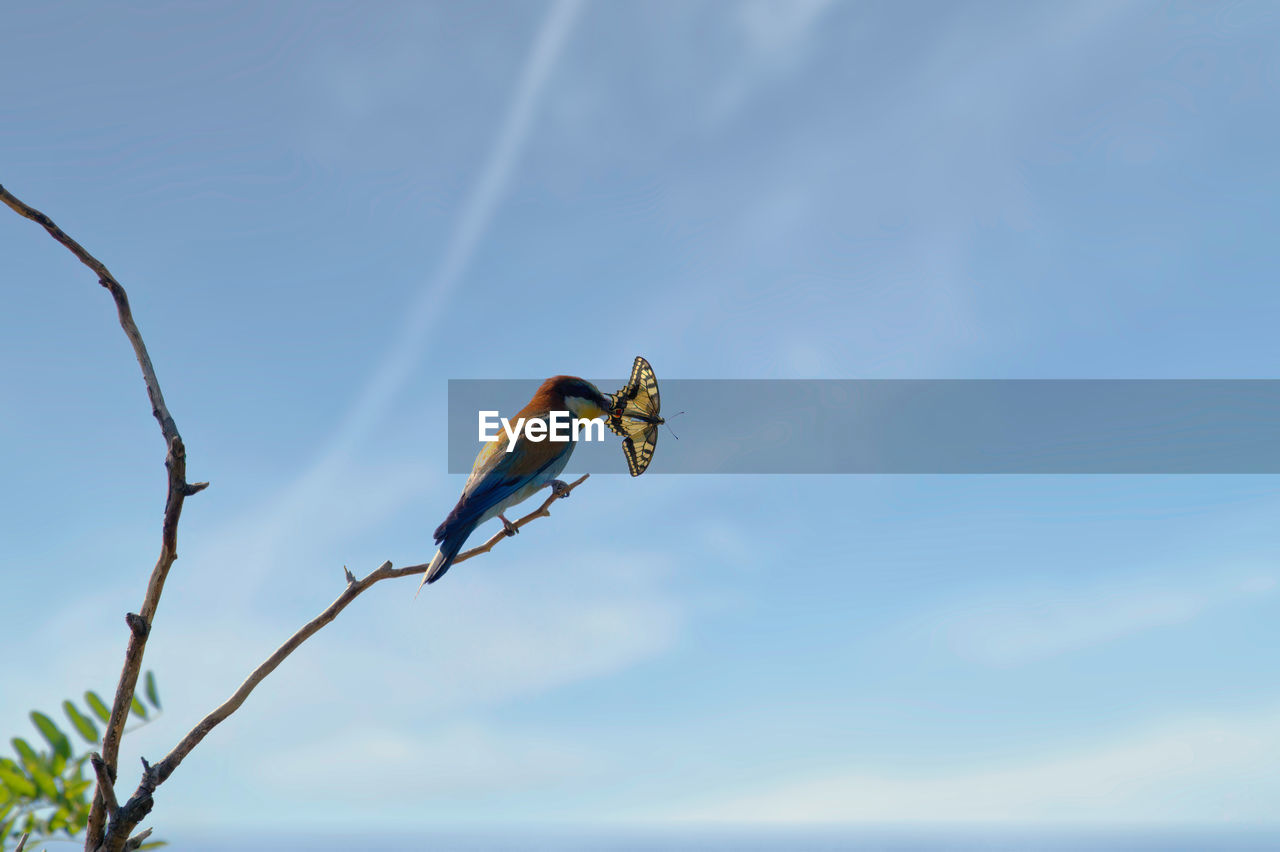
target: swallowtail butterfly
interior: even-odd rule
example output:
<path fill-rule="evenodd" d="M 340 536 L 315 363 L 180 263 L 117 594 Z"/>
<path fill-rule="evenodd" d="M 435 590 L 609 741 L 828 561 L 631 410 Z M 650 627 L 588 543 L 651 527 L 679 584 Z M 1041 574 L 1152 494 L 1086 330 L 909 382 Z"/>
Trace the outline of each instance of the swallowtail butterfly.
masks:
<path fill-rule="evenodd" d="M 666 422 L 660 414 L 660 398 L 657 380 L 652 368 L 645 358 L 637 355 L 628 384 L 613 395 L 613 406 L 607 421 L 610 430 L 623 438 L 623 449 L 631 476 L 638 476 L 644 472 L 653 458 L 658 435 L 658 427 Z"/>

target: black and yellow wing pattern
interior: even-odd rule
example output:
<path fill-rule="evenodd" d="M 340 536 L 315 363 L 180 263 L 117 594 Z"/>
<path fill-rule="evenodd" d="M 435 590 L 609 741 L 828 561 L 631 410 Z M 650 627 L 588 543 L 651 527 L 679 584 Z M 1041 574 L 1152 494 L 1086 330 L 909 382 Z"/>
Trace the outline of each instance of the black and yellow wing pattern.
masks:
<path fill-rule="evenodd" d="M 631 476 L 639 476 L 647 469 L 654 455 L 658 434 L 658 426 L 666 422 L 660 415 L 660 398 L 658 385 L 655 374 L 646 359 L 637 355 L 628 383 L 613 396 L 614 406 L 607 421 L 610 430 L 623 438 L 623 449 Z"/>

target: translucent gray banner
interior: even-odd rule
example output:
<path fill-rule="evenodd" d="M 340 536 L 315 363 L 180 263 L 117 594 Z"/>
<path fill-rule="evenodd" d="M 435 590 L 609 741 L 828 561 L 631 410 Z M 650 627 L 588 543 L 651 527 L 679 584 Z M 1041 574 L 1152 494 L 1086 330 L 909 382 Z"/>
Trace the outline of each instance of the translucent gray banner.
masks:
<path fill-rule="evenodd" d="M 648 474 L 807 473 L 1048 473 L 1097 474 L 1280 473 L 1280 380 L 666 380 L 660 381 L 663 416 L 686 412 L 670 422 L 679 441 L 663 426 Z M 450 380 L 448 397 L 448 466 L 451 473 L 468 473 L 479 450 L 478 411 L 495 410 L 510 418 L 531 398 L 540 380 Z M 579 441 L 565 473 L 627 473 L 619 438 L 607 432 L 604 441 Z M 595 381 L 600 390 L 611 392 L 625 385 L 625 379 Z"/>

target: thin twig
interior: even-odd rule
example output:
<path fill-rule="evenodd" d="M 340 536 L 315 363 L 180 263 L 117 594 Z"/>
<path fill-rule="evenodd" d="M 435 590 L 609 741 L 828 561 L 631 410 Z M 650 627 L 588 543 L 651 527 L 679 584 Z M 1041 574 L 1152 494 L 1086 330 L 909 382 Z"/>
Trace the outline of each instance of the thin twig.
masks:
<path fill-rule="evenodd" d="M 114 818 L 118 812 L 119 807 L 114 788 L 114 781 L 102 757 L 96 751 L 89 755 L 91 764 L 97 778 L 99 795 L 104 798 L 108 818 Z"/>
<path fill-rule="evenodd" d="M 186 479 L 186 449 L 175 422 L 167 407 L 149 354 L 131 311 L 126 291 L 106 266 L 41 212 L 18 199 L 0 185 L 0 200 L 20 215 L 40 225 L 94 273 L 113 298 L 121 326 L 130 342 L 142 372 L 147 394 L 166 445 L 165 463 L 168 474 L 168 490 L 163 517 L 160 554 L 150 576 L 140 613 L 127 616 L 130 636 L 121 673 L 103 740 L 102 758 L 109 778 L 115 778 L 118 762 L 120 742 L 133 699 L 148 637 L 168 573 L 177 557 L 177 530 L 185 498 L 207 487 L 208 483 L 189 483 Z M 91 807 L 86 830 L 85 848 L 92 851 L 103 844 L 108 815 L 104 787 L 100 784 Z M 125 838 L 110 851 L 120 852 Z"/>
<path fill-rule="evenodd" d="M 25 846 L 29 836 L 29 832 L 24 832 L 21 836 L 15 848 L 15 852 L 23 852 Z"/>
<path fill-rule="evenodd" d="M 146 771 L 137 791 L 121 809 L 108 832 L 108 839 L 119 830 L 127 834 L 149 813 L 154 788 L 165 782 L 190 752 L 218 725 L 239 709 L 255 688 L 310 637 L 332 621 L 353 601 L 366 590 L 382 580 L 421 574 L 427 570 L 429 562 L 396 569 L 387 561 L 362 579 L 348 578 L 346 587 L 333 603 L 296 632 L 260 665 L 253 672 L 228 699 L 191 729 L 166 757 Z M 572 482 L 559 496 L 553 492 L 538 508 L 516 521 L 513 526 L 520 528 L 538 518 L 550 516 L 549 507 L 554 502 L 565 497 L 588 478 L 588 473 Z M 488 552 L 508 534 L 504 531 L 496 534 L 484 544 L 463 553 L 455 560 L 455 564 Z"/>
<path fill-rule="evenodd" d="M 128 840 L 125 847 L 126 850 L 137 850 L 149 838 L 153 831 L 153 828 L 147 828 Z"/>
<path fill-rule="evenodd" d="M 163 783 L 190 752 L 211 730 L 237 710 L 257 685 L 304 642 L 323 627 L 334 620 L 341 611 L 364 591 L 382 580 L 421 574 L 430 566 L 426 563 L 395 569 L 389 560 L 362 579 L 351 579 L 342 593 L 330 606 L 296 632 L 250 675 L 228 700 L 209 714 L 187 734 L 169 754 L 156 765 L 158 783 Z M 564 495 L 551 494 L 537 509 L 515 522 L 515 527 L 521 527 L 540 517 L 550 517 L 549 507 L 556 499 L 561 499 L 588 478 L 588 473 L 568 485 Z M 465 552 L 455 559 L 455 564 L 491 550 L 501 539 L 507 537 L 505 532 L 499 532 L 483 545 Z"/>
<path fill-rule="evenodd" d="M 86 266 L 96 274 L 101 285 L 111 293 L 116 303 L 122 326 L 131 343 L 143 373 L 145 385 L 157 420 L 167 443 L 178 437 L 177 427 L 167 408 L 147 349 L 130 311 L 127 295 L 117 280 L 102 262 L 97 259 L 53 222 L 48 216 L 24 203 L 0 185 L 0 200 L 20 215 L 40 225 L 57 241 L 68 249 Z"/>

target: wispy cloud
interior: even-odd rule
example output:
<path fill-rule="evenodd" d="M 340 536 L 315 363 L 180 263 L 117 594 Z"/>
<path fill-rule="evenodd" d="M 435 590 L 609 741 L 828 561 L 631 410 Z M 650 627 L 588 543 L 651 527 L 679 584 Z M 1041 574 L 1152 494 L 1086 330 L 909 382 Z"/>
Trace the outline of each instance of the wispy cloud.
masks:
<path fill-rule="evenodd" d="M 929 630 L 960 657 L 986 665 L 1009 666 L 1097 645 L 1142 632 L 1189 622 L 1215 609 L 1242 604 L 1273 594 L 1278 583 L 1272 574 L 1253 574 L 1242 578 L 1178 585 L 1163 579 L 1147 579 L 1138 584 L 1114 582 L 1102 585 L 1045 588 L 968 601 L 946 613 L 933 613 L 926 620 L 935 625 Z"/>
<path fill-rule="evenodd" d="M 789 56 L 800 50 L 821 18 L 832 4 L 831 0 L 750 0 L 733 8 L 736 13 L 735 20 L 754 52 L 768 56 Z"/>
<path fill-rule="evenodd" d="M 733 116 L 747 103 L 754 92 L 772 80 L 786 75 L 799 67 L 812 46 L 812 38 L 819 22 L 832 5 L 831 0 L 751 0 L 733 6 L 732 27 L 746 49 L 722 80 L 712 99 L 712 105 L 707 114 L 713 126 L 721 124 Z"/>
<path fill-rule="evenodd" d="M 1273 769 L 1280 756 L 1280 714 L 1273 708 L 1258 714 L 1187 720 L 1075 750 L 1009 765 L 927 774 L 884 773 L 872 770 L 856 770 L 794 780 L 763 789 L 723 797 L 674 812 L 676 819 L 746 822 L 913 822 L 1198 823 L 1231 820 L 1249 823 L 1275 823 L 1274 797 L 1280 792 Z"/>
<path fill-rule="evenodd" d="M 421 612 L 419 619 L 391 619 L 332 649 L 329 658 L 309 664 L 305 677 L 326 685 L 332 669 L 354 672 L 356 691 L 367 695 L 395 689 L 403 703 L 411 700 L 415 719 L 506 702 L 517 697 L 541 693 L 567 683 L 607 675 L 669 650 L 677 639 L 685 617 L 684 606 L 663 588 L 663 557 L 636 553 L 608 564 L 605 554 L 577 551 L 572 561 L 521 554 L 518 573 L 509 571 L 492 558 L 483 570 L 461 565 L 456 578 L 451 571 L 449 596 L 432 600 L 427 595 L 412 605 Z M 379 666 L 369 667 L 368 660 L 379 659 Z"/>
<path fill-rule="evenodd" d="M 407 730 L 383 726 L 351 728 L 315 741 L 274 752 L 260 760 L 254 772 L 269 785 L 336 805 L 352 803 L 399 809 L 428 797 L 437 801 L 447 796 L 463 797 L 522 790 L 582 774 L 594 760 L 577 745 L 536 733 L 515 733 L 468 722 L 426 730 Z M 359 786 L 333 784 L 335 766 L 352 778 L 378 779 L 378 783 Z"/>
<path fill-rule="evenodd" d="M 243 605 L 260 598 L 260 586 L 272 576 L 283 576 L 298 572 L 300 576 L 311 576 L 320 565 L 327 564 L 332 576 L 340 576 L 347 552 L 341 544 L 381 524 L 407 504 L 443 486 L 430 467 L 421 461 L 401 460 L 391 463 L 342 464 L 331 469 L 322 480 L 310 477 L 274 493 L 208 529 L 194 528 L 187 534 L 182 569 L 193 576 L 221 576 L 225 582 L 205 591 L 204 609 L 219 605 Z M 367 565 L 352 564 L 350 568 L 358 573 L 377 566 L 375 561 Z"/>

